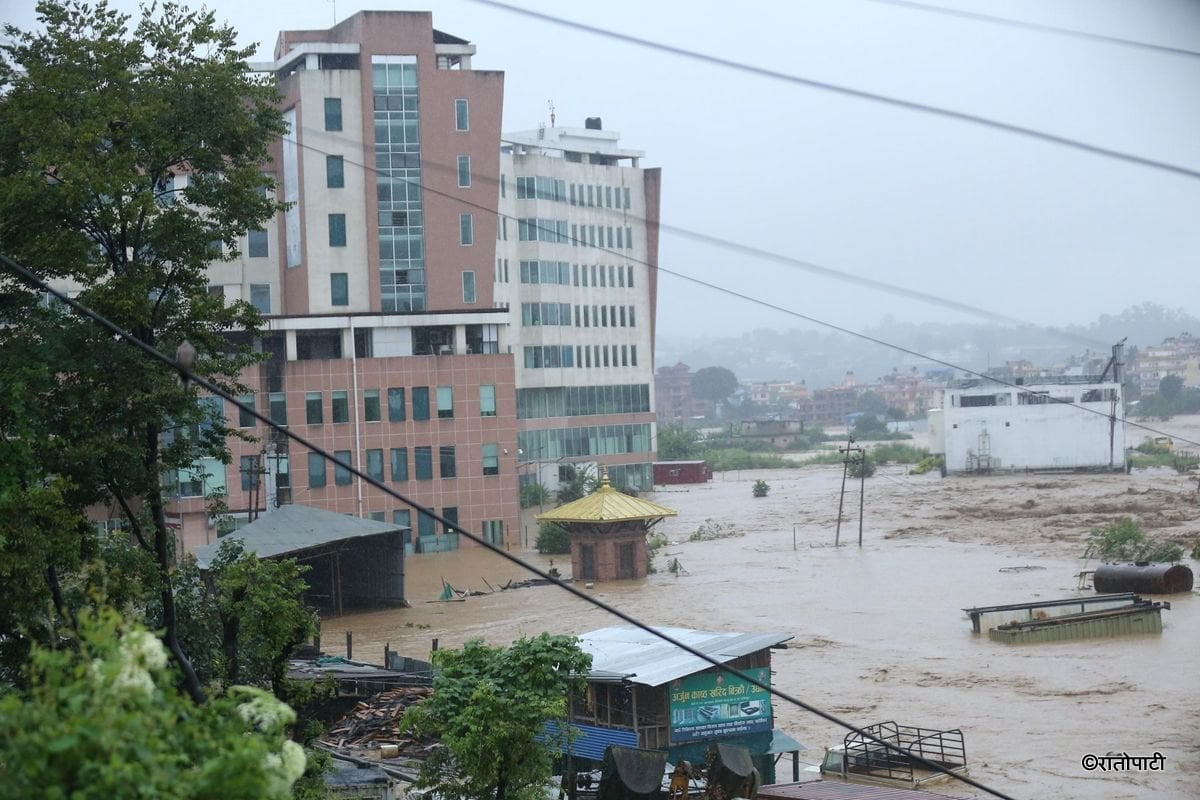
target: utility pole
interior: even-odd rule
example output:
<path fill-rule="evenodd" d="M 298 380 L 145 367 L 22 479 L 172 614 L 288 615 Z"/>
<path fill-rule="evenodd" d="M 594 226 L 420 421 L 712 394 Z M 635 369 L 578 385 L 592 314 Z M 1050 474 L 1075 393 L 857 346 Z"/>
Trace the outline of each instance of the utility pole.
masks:
<path fill-rule="evenodd" d="M 850 453 L 863 453 L 862 448 L 854 444 L 854 437 L 849 437 L 846 447 L 839 448 L 839 452 L 843 454 L 843 475 L 839 503 L 837 526 L 835 537 L 835 546 L 840 546 L 840 530 L 843 514 L 845 487 L 849 464 L 857 460 Z M 860 547 L 861 545 L 861 509 L 860 511 Z"/>

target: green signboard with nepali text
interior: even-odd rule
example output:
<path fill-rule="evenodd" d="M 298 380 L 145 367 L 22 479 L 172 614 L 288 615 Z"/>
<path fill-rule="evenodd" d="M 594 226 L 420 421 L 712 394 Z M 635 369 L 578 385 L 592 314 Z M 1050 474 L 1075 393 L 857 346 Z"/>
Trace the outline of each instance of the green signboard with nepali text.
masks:
<path fill-rule="evenodd" d="M 671 742 L 675 743 L 752 733 L 770 730 L 772 726 L 772 715 L 769 692 L 721 670 L 696 674 L 673 681 L 670 686 Z M 770 685 L 770 668 L 756 668 L 741 671 L 765 685 Z"/>

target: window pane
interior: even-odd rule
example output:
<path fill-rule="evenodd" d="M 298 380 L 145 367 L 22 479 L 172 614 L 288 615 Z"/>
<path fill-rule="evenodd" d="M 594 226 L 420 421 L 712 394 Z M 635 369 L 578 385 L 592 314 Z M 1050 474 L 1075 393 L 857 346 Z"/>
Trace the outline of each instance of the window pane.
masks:
<path fill-rule="evenodd" d="M 271 298 L 270 285 L 251 284 L 250 289 L 250 302 L 252 306 L 262 314 L 271 314 Z"/>
<path fill-rule="evenodd" d="M 335 485 L 349 485 L 352 481 L 352 477 L 348 468 L 350 464 L 351 456 L 351 451 L 340 450 L 334 452 L 334 456 L 337 462 L 342 462 L 334 464 L 335 478 Z"/>
<path fill-rule="evenodd" d="M 368 476 L 374 480 L 383 482 L 384 478 L 383 453 L 383 449 L 368 449 L 366 452 L 366 472 Z"/>
<path fill-rule="evenodd" d="M 323 424 L 322 392 L 306 392 L 305 400 L 306 408 L 306 424 Z"/>
<path fill-rule="evenodd" d="M 428 512 L 422 511 L 418 511 L 418 537 L 426 537 L 435 535 L 434 519 Z"/>
<path fill-rule="evenodd" d="M 246 428 L 255 427 L 257 424 L 257 419 L 248 411 L 239 407 L 239 428 Z M 239 403 L 250 408 L 255 408 L 255 395 L 251 393 L 239 395 Z"/>
<path fill-rule="evenodd" d="M 406 415 L 405 388 L 389 388 L 387 395 L 388 401 L 389 421 L 394 422 L 405 421 Z"/>
<path fill-rule="evenodd" d="M 392 448 L 390 453 L 391 461 L 392 481 L 408 481 L 408 459 L 407 448 Z"/>
<path fill-rule="evenodd" d="M 286 393 L 280 392 L 274 392 L 269 394 L 269 416 L 272 422 L 281 425 L 287 425 Z"/>
<path fill-rule="evenodd" d="M 348 306 L 348 273 L 331 273 L 330 277 L 331 287 L 331 305 L 336 306 Z"/>
<path fill-rule="evenodd" d="M 327 188 L 344 188 L 344 160 L 342 156 L 329 155 L 326 157 L 327 177 Z"/>
<path fill-rule="evenodd" d="M 430 419 L 429 408 L 429 387 L 413 387 L 412 392 L 412 405 L 413 419 L 422 421 Z"/>
<path fill-rule="evenodd" d="M 443 507 L 442 516 L 447 523 L 443 532 L 450 535 L 458 532 L 457 528 L 458 524 L 458 507 Z"/>
<path fill-rule="evenodd" d="M 325 458 L 320 454 L 311 452 L 308 455 L 308 486 L 311 488 L 319 488 L 326 486 Z"/>
<path fill-rule="evenodd" d="M 495 475 L 499 473 L 499 448 L 498 444 L 484 444 L 482 447 L 482 462 L 484 475 Z"/>
<path fill-rule="evenodd" d="M 453 387 L 449 386 L 439 386 L 437 389 L 437 409 L 439 418 L 453 418 Z"/>
<path fill-rule="evenodd" d="M 368 422 L 376 422 L 381 420 L 380 393 L 378 389 L 372 389 L 370 390 L 364 390 L 363 396 L 364 416 L 364 420 Z"/>
<path fill-rule="evenodd" d="M 325 131 L 342 131 L 342 107 L 340 98 L 324 98 Z"/>
<path fill-rule="evenodd" d="M 429 480 L 433 478 L 432 469 L 432 448 L 427 446 L 414 448 L 414 466 L 415 476 L 417 480 Z"/>
<path fill-rule="evenodd" d="M 487 384 L 479 386 L 480 396 L 480 410 L 481 416 L 496 416 L 496 408 L 495 385 Z"/>
<path fill-rule="evenodd" d="M 328 214 L 328 223 L 329 233 L 328 235 L 330 247 L 342 247 L 346 246 L 346 223 L 345 214 Z"/>
<path fill-rule="evenodd" d="M 458 185 L 461 188 L 466 188 L 471 186 L 471 178 L 470 155 L 460 155 L 457 157 Z"/>
<path fill-rule="evenodd" d="M 476 298 L 475 271 L 464 271 L 462 274 L 463 303 L 476 303 Z"/>
<path fill-rule="evenodd" d="M 455 102 L 455 109 L 456 131 L 465 131 L 469 130 L 469 114 L 468 101 L 465 99 L 457 99 Z"/>
<path fill-rule="evenodd" d="M 252 258 L 268 257 L 268 235 L 266 230 L 250 230 L 248 233 L 248 256 Z"/>
<path fill-rule="evenodd" d="M 465 245 L 473 245 L 473 216 L 470 214 L 460 214 L 460 244 Z"/>
<path fill-rule="evenodd" d="M 439 466 L 441 478 L 451 478 L 456 477 L 456 467 L 455 446 L 441 446 L 439 449 Z"/>
<path fill-rule="evenodd" d="M 349 421 L 348 408 L 348 393 L 345 391 L 332 391 L 332 423 L 346 423 Z"/>

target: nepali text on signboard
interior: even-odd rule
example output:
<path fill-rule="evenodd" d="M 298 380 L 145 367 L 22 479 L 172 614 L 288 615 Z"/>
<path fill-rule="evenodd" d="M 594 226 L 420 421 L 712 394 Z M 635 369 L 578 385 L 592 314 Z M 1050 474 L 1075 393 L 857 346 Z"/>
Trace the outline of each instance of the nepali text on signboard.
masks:
<path fill-rule="evenodd" d="M 670 684 L 671 739 L 674 743 L 746 734 L 770 730 L 772 717 L 769 693 L 764 689 L 724 672 L 706 672 L 675 680 Z M 769 684 L 770 672 L 768 668 L 757 668 L 742 671 L 763 684 Z"/>

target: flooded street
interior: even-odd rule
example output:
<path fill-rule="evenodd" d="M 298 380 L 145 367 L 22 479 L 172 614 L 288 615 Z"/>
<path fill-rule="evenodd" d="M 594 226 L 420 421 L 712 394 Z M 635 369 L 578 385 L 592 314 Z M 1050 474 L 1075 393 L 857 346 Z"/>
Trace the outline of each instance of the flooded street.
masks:
<path fill-rule="evenodd" d="M 1199 513 L 1195 481 L 1165 469 L 1114 475 L 1008 475 L 942 479 L 936 474 L 908 476 L 904 467 L 885 467 L 866 482 L 863 546 L 858 548 L 858 484 L 848 484 L 840 548 L 833 547 L 842 471 L 838 466 L 718 474 L 712 483 L 644 495 L 681 513 L 657 526 L 672 542 L 654 560 L 658 572 L 643 581 L 596 584 L 591 594 L 648 623 L 713 630 L 778 631 L 793 634 L 789 649 L 773 653 L 775 686 L 856 726 L 894 719 L 899 724 L 963 729 L 972 777 L 1019 798 L 1195 798 L 1200 777 L 1200 599 L 1196 593 L 1170 596 L 1162 634 L 1023 646 L 1000 645 L 973 633 L 962 608 L 1077 595 L 1076 573 L 1095 564 L 1081 559 L 1086 531 L 1124 513 L 1138 516 L 1149 535 L 1197 534 Z M 411 557 L 406 564 L 409 608 L 324 619 L 325 649 L 337 654 L 347 629 L 354 633 L 354 657 L 380 663 L 385 642 L 404 654 L 426 659 L 433 639 L 452 648 L 473 637 L 499 644 L 539 632 L 578 633 L 622 622 L 550 585 L 475 596 L 463 602 L 435 602 L 445 577 L 456 589 L 486 590 L 529 575 L 491 553 L 474 549 Z M 838 726 L 776 700 L 776 725 L 806 744 L 811 763 L 845 734 Z M 1110 752 L 1166 756 L 1164 772 L 1085 772 L 1080 758 Z M 735 524 L 744 536 L 705 542 L 685 541 L 706 519 Z M 987 796 L 953 782 L 934 790 L 963 797 Z M 752 499 L 750 486 L 760 477 L 772 486 L 768 498 Z M 520 555 L 546 569 L 551 559 L 523 550 Z M 677 577 L 666 570 L 673 557 L 685 570 Z M 556 557 L 555 564 L 569 574 L 569 558 Z M 791 773 L 781 762 L 780 780 Z"/>

